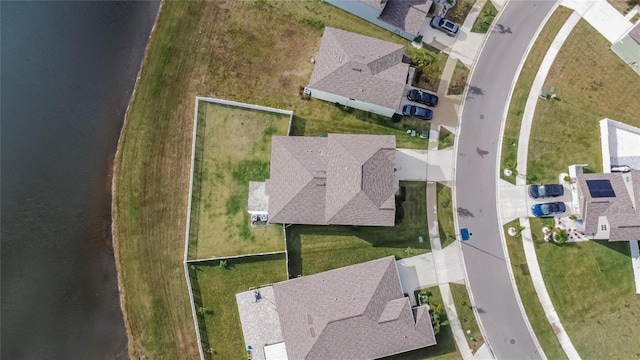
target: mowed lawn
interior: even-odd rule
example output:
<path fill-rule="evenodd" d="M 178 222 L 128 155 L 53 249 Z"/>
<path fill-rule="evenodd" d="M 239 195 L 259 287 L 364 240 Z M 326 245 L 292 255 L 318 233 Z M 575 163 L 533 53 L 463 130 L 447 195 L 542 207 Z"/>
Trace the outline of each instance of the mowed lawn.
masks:
<path fill-rule="evenodd" d="M 532 182 L 557 182 L 559 173 L 567 171 L 567 166 L 574 164 L 588 164 L 588 168 L 595 172 L 602 172 L 602 162 L 599 121 L 604 118 L 610 118 L 636 127 L 640 127 L 640 77 L 609 49 L 610 43 L 585 21 L 581 20 L 574 29 L 560 50 L 545 82 L 544 89 L 554 88 L 559 100 L 538 100 L 531 132 L 528 159 L 528 179 Z"/>
<path fill-rule="evenodd" d="M 530 90 L 541 63 L 553 40 L 572 12 L 573 11 L 563 6 L 559 6 L 548 20 L 532 47 L 522 68 L 511 97 L 503 134 L 501 156 L 501 169 L 506 168 L 509 164 L 513 164 L 517 161 L 518 143 L 523 113 Z M 503 179 L 515 184 L 515 176 L 507 177 L 500 170 L 500 175 Z"/>
<path fill-rule="evenodd" d="M 194 191 L 192 199 L 191 233 L 196 235 L 189 240 L 197 247 L 196 258 L 207 258 L 285 250 L 281 225 L 271 225 L 265 228 L 254 228 L 250 226 L 250 216 L 247 211 L 249 181 L 263 181 L 269 178 L 271 143 L 272 135 L 287 135 L 290 116 L 288 115 L 229 106 L 200 101 L 199 109 L 194 178 Z"/>
<path fill-rule="evenodd" d="M 199 355 L 182 264 L 186 223 L 195 96 L 209 96 L 295 111 L 294 134 L 314 136 L 331 132 L 348 133 L 392 134 L 397 136 L 397 147 L 426 148 L 427 140 L 406 136 L 406 129 L 416 126 L 405 119 L 398 122 L 357 112 L 346 112 L 330 104 L 317 100 L 302 100 L 300 90 L 308 84 L 313 65 L 309 60 L 317 53 L 324 26 L 331 26 L 410 46 L 406 40 L 324 2 L 312 1 L 218 1 L 204 2 L 164 2 L 148 46 L 134 97 L 131 102 L 114 162 L 113 232 L 116 260 L 119 268 L 122 300 L 129 340 L 129 353 L 132 358 L 194 359 Z"/>
<path fill-rule="evenodd" d="M 407 190 L 406 200 L 403 204 L 405 216 L 402 222 L 393 227 L 316 226 L 302 225 L 294 225 L 287 228 L 287 242 L 290 276 L 308 275 L 350 265 L 361 263 L 391 255 L 395 255 L 397 259 L 418 255 L 430 251 L 430 246 L 426 215 L 426 184 L 422 182 L 401 182 L 400 186 L 406 186 Z M 421 235 L 424 242 L 418 241 Z"/>
<path fill-rule="evenodd" d="M 456 234 L 454 224 L 453 214 L 452 191 L 448 186 L 438 183 L 437 184 L 437 210 L 439 233 L 441 245 L 444 248 L 456 240 Z"/>
<path fill-rule="evenodd" d="M 204 314 L 198 317 L 204 320 L 209 346 L 213 350 L 210 354 L 211 359 L 246 359 L 246 352 L 235 294 L 241 292 L 247 291 L 251 288 L 287 280 L 286 273 L 286 263 L 283 256 L 279 259 L 272 257 L 266 260 L 261 257 L 255 257 L 248 260 L 229 260 L 227 269 L 216 266 L 196 266 L 198 285 L 204 309 Z"/>
<path fill-rule="evenodd" d="M 623 359 L 640 358 L 640 324 L 638 320 L 640 316 L 640 296 L 636 294 L 628 242 L 591 241 L 561 245 L 543 242 L 542 235 L 543 220 L 531 218 L 531 229 L 536 246 L 536 250 L 544 280 L 555 308 L 567 332 L 578 352 L 584 359 Z"/>
<path fill-rule="evenodd" d="M 474 353 L 481 347 L 484 342 L 484 340 L 474 313 L 466 286 L 463 284 L 450 283 L 449 285 L 456 310 L 462 329 L 466 335 L 469 332 L 466 337 L 468 345 Z"/>
<path fill-rule="evenodd" d="M 512 237 L 507 234 L 507 228 L 519 226 L 519 221 L 517 219 L 508 223 L 504 227 L 504 232 L 513 274 L 517 287 L 518 292 L 527 316 L 539 342 L 544 352 L 548 359 L 567 359 L 566 355 L 559 342 L 545 314 L 534 287 L 526 260 L 521 237 Z"/>

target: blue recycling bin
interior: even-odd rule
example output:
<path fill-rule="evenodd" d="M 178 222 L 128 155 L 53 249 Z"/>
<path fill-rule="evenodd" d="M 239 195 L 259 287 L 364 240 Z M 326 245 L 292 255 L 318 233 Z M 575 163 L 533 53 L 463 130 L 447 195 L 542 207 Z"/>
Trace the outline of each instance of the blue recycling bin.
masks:
<path fill-rule="evenodd" d="M 461 231 L 461 237 L 463 241 L 466 241 L 470 239 L 470 234 L 468 229 L 466 228 L 462 228 Z"/>

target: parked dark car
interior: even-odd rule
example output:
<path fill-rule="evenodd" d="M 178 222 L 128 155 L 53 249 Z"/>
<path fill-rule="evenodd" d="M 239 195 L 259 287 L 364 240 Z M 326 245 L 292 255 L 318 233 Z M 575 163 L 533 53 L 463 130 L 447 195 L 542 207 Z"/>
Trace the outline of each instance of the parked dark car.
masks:
<path fill-rule="evenodd" d="M 456 36 L 459 30 L 459 26 L 456 24 L 448 20 L 438 16 L 437 16 L 432 19 L 430 23 L 431 27 L 440 30 L 444 32 L 450 36 Z"/>
<path fill-rule="evenodd" d="M 437 106 L 438 102 L 438 96 L 416 89 L 411 89 L 407 94 L 407 98 L 412 101 L 424 104 L 428 106 L 432 106 L 433 107 Z"/>
<path fill-rule="evenodd" d="M 433 117 L 433 111 L 426 108 L 412 105 L 408 104 L 410 105 L 405 105 L 403 108 L 403 115 L 413 117 L 424 120 L 431 120 Z"/>
<path fill-rule="evenodd" d="M 545 184 L 543 185 L 529 185 L 529 196 L 534 199 L 552 197 L 556 197 L 564 195 L 564 187 L 559 184 Z"/>
<path fill-rule="evenodd" d="M 552 202 L 548 203 L 536 204 L 532 206 L 532 212 L 534 216 L 539 217 L 549 217 L 566 212 L 566 207 L 564 203 L 560 202 Z"/>

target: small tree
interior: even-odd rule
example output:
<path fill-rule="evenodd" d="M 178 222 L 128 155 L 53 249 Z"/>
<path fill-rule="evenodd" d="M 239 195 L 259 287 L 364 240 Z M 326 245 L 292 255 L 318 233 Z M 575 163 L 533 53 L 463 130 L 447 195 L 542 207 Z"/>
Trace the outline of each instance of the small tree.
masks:
<path fill-rule="evenodd" d="M 227 260 L 220 260 L 218 267 L 222 269 L 226 269 L 228 268 L 228 264 Z"/>
<path fill-rule="evenodd" d="M 555 242 L 562 244 L 566 243 L 568 239 L 568 233 L 564 230 L 557 228 L 556 228 L 553 233 L 553 238 Z"/>

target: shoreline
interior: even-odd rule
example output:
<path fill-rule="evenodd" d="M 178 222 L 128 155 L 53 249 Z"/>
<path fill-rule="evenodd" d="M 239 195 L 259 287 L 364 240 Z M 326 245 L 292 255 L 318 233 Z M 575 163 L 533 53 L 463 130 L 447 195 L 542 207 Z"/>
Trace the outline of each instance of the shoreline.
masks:
<path fill-rule="evenodd" d="M 130 109 L 135 98 L 143 69 L 146 64 L 148 51 L 158 23 L 159 17 L 163 9 L 164 4 L 164 0 L 161 0 L 155 18 L 154 23 L 148 37 L 143 56 L 142 61 L 138 70 L 135 82 L 124 116 L 123 122 L 118 139 L 110 173 L 111 177 L 110 181 L 111 185 L 111 204 L 110 208 L 111 212 L 111 239 L 114 255 L 117 279 L 117 285 L 119 296 L 119 300 L 124 322 L 127 341 L 128 354 L 130 358 L 134 358 L 134 342 L 132 338 L 132 333 L 127 311 L 125 304 L 125 288 L 124 290 L 120 264 L 120 251 L 118 239 L 118 223 L 117 219 L 118 209 L 116 202 L 116 197 L 117 181 L 119 173 L 117 168 L 120 164 L 118 159 L 121 154 L 121 141 L 127 134 L 126 130 L 127 128 Z"/>

